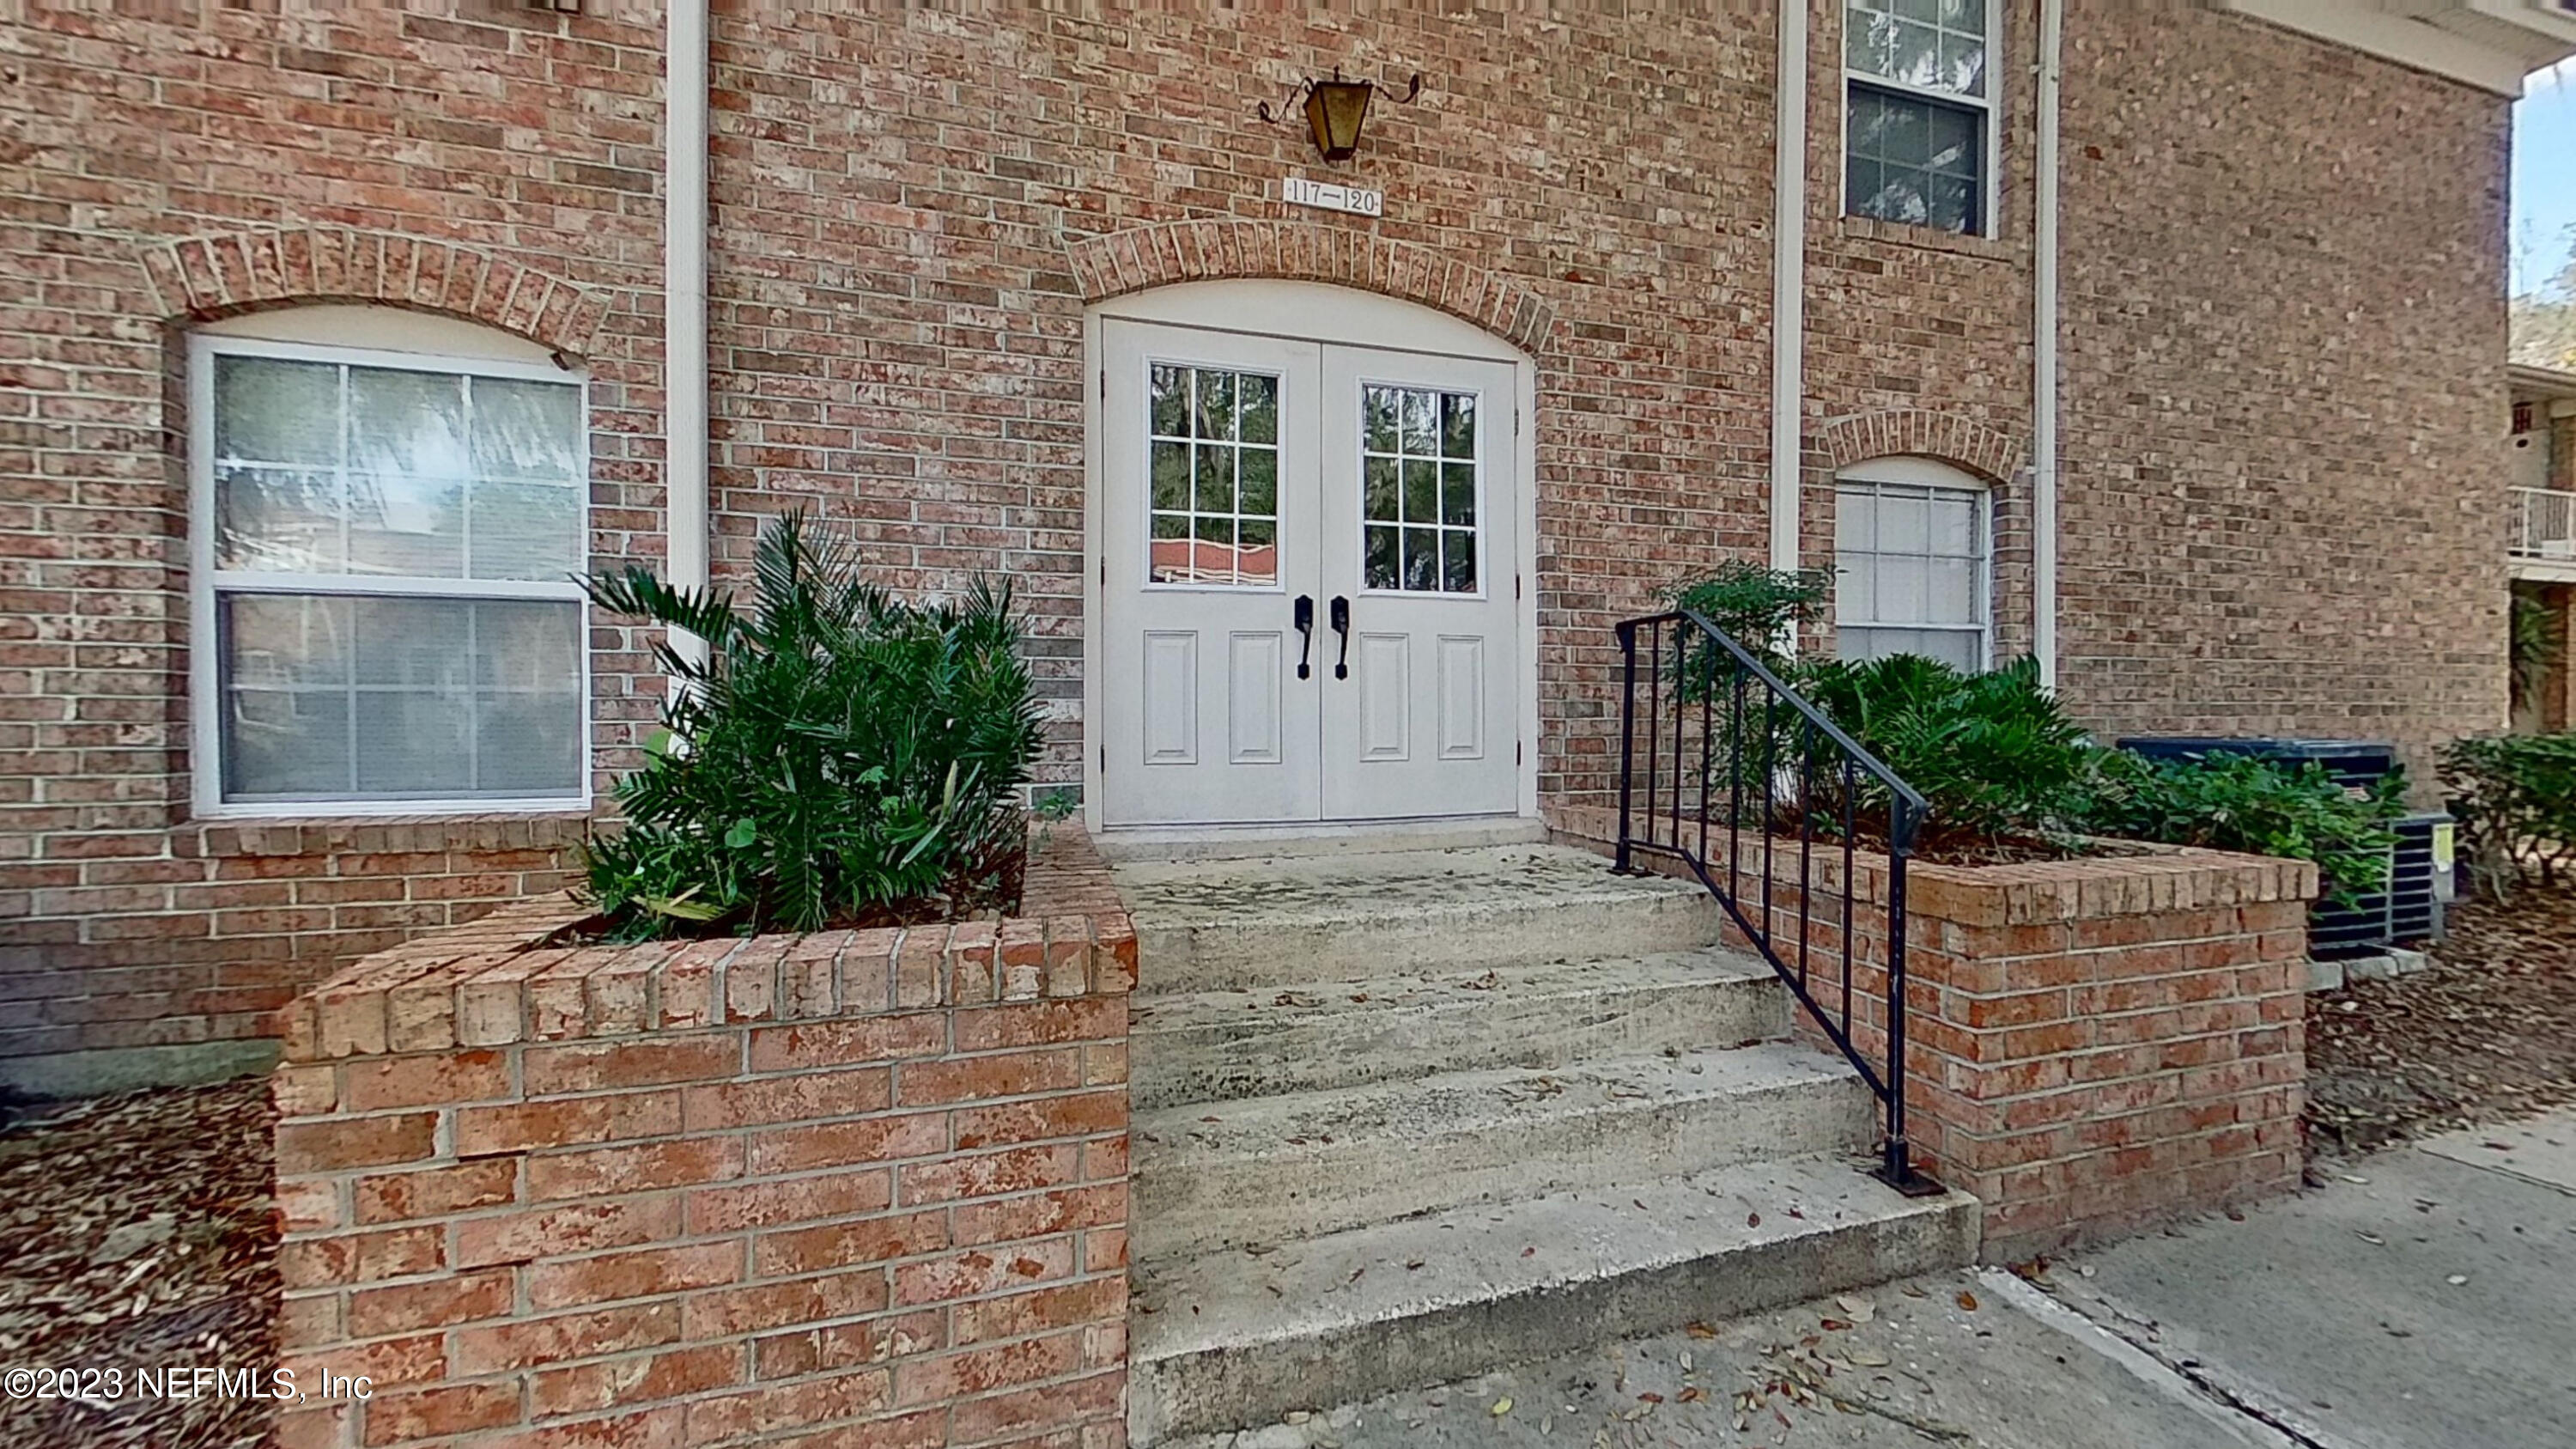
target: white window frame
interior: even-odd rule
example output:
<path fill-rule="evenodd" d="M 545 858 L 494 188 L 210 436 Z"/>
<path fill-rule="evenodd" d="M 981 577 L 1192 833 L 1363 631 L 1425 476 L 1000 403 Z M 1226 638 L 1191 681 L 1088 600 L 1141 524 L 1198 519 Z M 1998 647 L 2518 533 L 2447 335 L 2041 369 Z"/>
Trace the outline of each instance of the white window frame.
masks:
<path fill-rule="evenodd" d="M 1848 484 L 1877 489 L 1882 485 L 1972 493 L 1976 499 L 1971 539 L 1977 555 L 1972 587 L 1976 623 L 1963 625 L 1881 620 L 1849 621 L 1853 627 L 1868 629 L 1907 629 L 1926 632 L 1973 633 L 1976 639 L 1975 671 L 1994 669 L 1994 501 L 1992 487 L 1980 478 L 1933 459 L 1911 456 L 1896 456 L 1870 460 L 1839 469 L 1835 476 L 1837 520 L 1843 503 L 1842 492 Z M 1834 619 L 1839 657 L 1841 633 L 1846 624 L 1837 604 Z M 1843 563 L 1838 542 L 1834 567 L 1838 576 Z"/>
<path fill-rule="evenodd" d="M 593 707 L 587 594 L 573 581 L 443 579 L 218 570 L 215 564 L 214 373 L 217 356 L 244 356 L 574 385 L 583 391 L 576 471 L 580 481 L 584 564 L 587 560 L 591 505 L 587 375 L 557 366 L 449 351 L 413 352 L 278 340 L 270 327 L 268 337 L 201 331 L 190 338 L 188 366 L 190 517 L 190 649 L 192 805 L 196 817 L 215 819 L 278 819 L 588 813 L 594 798 L 591 776 Z M 398 596 L 574 602 L 578 609 L 580 767 L 575 791 L 557 796 L 372 798 L 344 800 L 228 801 L 223 798 L 222 663 L 217 621 L 219 596 L 243 594 L 356 597 Z"/>
<path fill-rule="evenodd" d="M 1986 93 L 1983 97 L 1916 85 L 1849 67 L 1849 38 L 1854 0 L 1842 0 L 1842 48 L 1836 62 L 1844 78 L 1841 113 L 1841 139 L 1835 160 L 1842 217 L 1877 221 L 1853 211 L 1849 192 L 1852 97 L 1856 84 L 1964 109 L 1983 111 L 1982 141 L 1980 227 L 1962 233 L 1925 225 L 1915 228 L 1940 234 L 1992 239 L 1999 235 L 2000 185 L 2004 19 L 2005 0 L 1986 0 Z M 1911 226 L 1903 222 L 1882 222 L 1887 225 Z"/>

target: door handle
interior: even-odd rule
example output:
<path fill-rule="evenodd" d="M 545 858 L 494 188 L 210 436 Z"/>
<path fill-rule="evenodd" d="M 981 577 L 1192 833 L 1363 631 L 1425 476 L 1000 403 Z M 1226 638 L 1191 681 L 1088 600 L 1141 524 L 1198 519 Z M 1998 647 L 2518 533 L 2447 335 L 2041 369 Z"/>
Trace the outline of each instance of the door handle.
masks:
<path fill-rule="evenodd" d="M 1339 635 L 1339 655 L 1335 668 L 1335 679 L 1344 679 L 1348 678 L 1347 663 L 1350 623 L 1350 600 L 1345 596 L 1335 596 L 1330 603 L 1330 625 Z"/>
<path fill-rule="evenodd" d="M 1314 623 L 1314 601 L 1311 596 L 1301 595 L 1295 599 L 1293 609 L 1294 627 L 1301 633 L 1301 649 L 1296 676 L 1302 680 L 1309 678 L 1311 673 L 1308 659 L 1311 648 Z"/>

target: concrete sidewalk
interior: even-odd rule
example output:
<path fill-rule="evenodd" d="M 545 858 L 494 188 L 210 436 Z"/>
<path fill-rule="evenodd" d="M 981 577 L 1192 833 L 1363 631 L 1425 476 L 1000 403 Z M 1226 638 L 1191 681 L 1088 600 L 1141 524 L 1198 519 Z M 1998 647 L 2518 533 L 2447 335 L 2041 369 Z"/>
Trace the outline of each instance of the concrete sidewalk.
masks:
<path fill-rule="evenodd" d="M 1913 1449 L 1932 1444 L 2008 1449 L 2276 1449 L 2281 1440 L 2250 1437 L 2235 1426 L 2235 1417 L 2167 1375 L 2145 1378 L 2010 1303 L 2010 1291 L 1973 1272 L 1937 1275 L 1689 1332 L 1590 1348 L 1461 1384 L 1331 1409 L 1240 1434 L 1188 1441 L 1186 1449 L 1634 1449 L 1737 1444 Z"/>
<path fill-rule="evenodd" d="M 1998 1271 L 1944 1274 L 1683 1333 L 1582 1349 L 1466 1383 L 1317 1411 L 1237 1435 L 1192 1441 L 1186 1449 L 1607 1449 L 1756 1443 L 1893 1449 L 1929 1443 L 2016 1449 L 2517 1449 L 2576 1444 L 2576 1111 L 2518 1126 L 2470 1132 L 2325 1169 L 2328 1185 L 2242 1215 L 2206 1220 L 2054 1264 L 2038 1288 Z"/>
<path fill-rule="evenodd" d="M 2576 1444 L 2576 1112 L 2560 1112 L 2515 1126 L 2475 1129 L 2322 1168 L 2327 1186 L 2250 1212 L 2242 1223 L 2215 1218 L 2085 1255 L 2050 1274 L 2062 1299 L 2217 1393 L 2327 1449 L 2519 1449 Z"/>

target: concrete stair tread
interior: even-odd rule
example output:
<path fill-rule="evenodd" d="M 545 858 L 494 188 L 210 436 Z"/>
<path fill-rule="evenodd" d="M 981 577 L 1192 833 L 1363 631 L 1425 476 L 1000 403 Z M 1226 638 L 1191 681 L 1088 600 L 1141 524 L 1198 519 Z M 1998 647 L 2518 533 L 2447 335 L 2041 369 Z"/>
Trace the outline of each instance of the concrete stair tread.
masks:
<path fill-rule="evenodd" d="M 1557 1069 L 1497 1068 L 1218 1103 L 1197 1103 L 1137 1113 L 1131 1127 L 1138 1176 L 1189 1169 L 1192 1163 L 1228 1157 L 1321 1158 L 1372 1139 L 1417 1142 L 1455 1136 L 1490 1136 L 1506 1142 L 1546 1121 L 1661 1110 L 1768 1092 L 1837 1089 L 1858 1081 L 1847 1064 L 1804 1045 L 1767 1041 L 1737 1048 L 1601 1060 Z"/>
<path fill-rule="evenodd" d="M 1112 868 L 1139 935 L 1141 996 L 1366 980 L 1401 971 L 1468 971 L 1587 957 L 1636 956 L 1710 946 L 1720 939 L 1721 911 L 1698 885 L 1657 876 L 1618 876 L 1604 857 L 1563 847 L 1524 845 L 1220 861 L 1130 862 Z"/>
<path fill-rule="evenodd" d="M 1743 952 L 1716 946 L 1695 950 L 1490 967 L 1481 972 L 1452 968 L 1397 973 L 1354 981 L 1173 993 L 1137 1003 L 1132 1009 L 1132 1034 L 1140 1038 L 1256 1022 L 1266 1027 L 1325 1018 L 1406 1010 L 1475 1009 L 1514 999 L 1585 999 L 1607 991 L 1645 991 L 1729 982 L 1767 983 L 1776 979 L 1768 965 Z"/>
<path fill-rule="evenodd" d="M 1600 903 L 1704 896 L 1699 886 L 1658 876 L 1618 877 L 1603 856 L 1565 847 L 1519 844 L 1502 846 L 1321 856 L 1122 863 L 1112 868 L 1139 928 L 1238 927 L 1273 925 L 1316 926 L 1428 915 L 1467 919 L 1499 906 L 1528 911 L 1579 901 Z"/>
<path fill-rule="evenodd" d="M 1231 1250 L 1136 1268 L 1131 1344 L 1148 1444 L 1168 1429 L 1197 1431 L 1262 1422 L 1289 1408 L 1322 1406 L 1356 1390 L 1381 1392 L 1489 1369 L 1601 1331 L 1655 1332 L 1972 1260 L 1977 1205 L 1958 1192 L 1910 1200 L 1865 1176 L 1851 1160 L 1782 1158 L 1612 1189 L 1573 1190 L 1508 1205 L 1475 1205 L 1255 1251 Z"/>

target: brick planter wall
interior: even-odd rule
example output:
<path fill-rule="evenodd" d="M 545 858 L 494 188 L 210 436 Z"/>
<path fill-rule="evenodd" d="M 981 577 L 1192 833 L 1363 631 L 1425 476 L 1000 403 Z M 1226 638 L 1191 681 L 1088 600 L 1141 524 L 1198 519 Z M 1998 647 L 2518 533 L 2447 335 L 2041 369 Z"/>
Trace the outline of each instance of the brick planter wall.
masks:
<path fill-rule="evenodd" d="M 2004 866 L 1908 866 L 1908 1131 L 1924 1169 L 1984 1204 L 1984 1254 L 1999 1262 L 2131 1232 L 2158 1221 L 2291 1188 L 2300 1180 L 2306 906 L 2318 889 L 2315 867 L 2299 862 L 2199 850 L 2151 848 L 2150 853 Z M 1874 1062 L 1884 1055 L 1886 858 L 1861 851 L 1854 856 L 1854 1042 Z M 1807 928 L 1813 989 L 1838 1009 L 1841 997 L 1840 851 L 1818 852 L 1811 865 L 1819 918 Z M 1550 817 L 1561 837 L 1598 848 L 1617 837 L 1615 812 L 1571 807 Z M 1775 938 L 1798 939 L 1795 844 L 1774 858 L 1789 884 L 1774 891 Z M 1747 868 L 1759 872 L 1758 839 L 1747 837 Z M 1713 871 L 1724 871 L 1723 838 L 1712 838 Z"/>
<path fill-rule="evenodd" d="M 535 944 L 581 913 L 563 897 L 528 903 L 366 958 L 291 1005 L 276 1089 L 283 1362 L 308 1386 L 330 1373 L 370 1375 L 372 1398 L 305 1403 L 282 1416 L 283 1447 L 411 1445 L 463 1434 L 475 1445 L 774 1443 L 817 1428 L 868 1447 L 1026 1445 L 1111 1449 L 1121 1443 L 1126 1321 L 1127 995 L 1136 977 L 1136 940 L 1105 871 L 1078 830 L 1058 828 L 1032 861 L 1025 918 L 955 926 L 559 950 Z"/>

